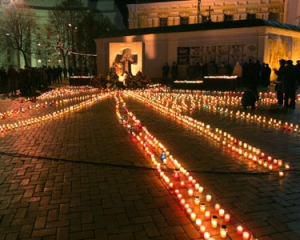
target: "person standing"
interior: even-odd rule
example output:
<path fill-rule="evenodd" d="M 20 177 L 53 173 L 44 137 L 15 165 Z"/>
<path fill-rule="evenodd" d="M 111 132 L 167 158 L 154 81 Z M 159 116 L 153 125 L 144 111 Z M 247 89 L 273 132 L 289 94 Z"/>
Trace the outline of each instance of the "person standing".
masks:
<path fill-rule="evenodd" d="M 243 69 L 240 63 L 238 62 L 236 62 L 236 66 L 235 64 L 232 74 L 233 76 L 237 76 L 237 83 L 238 87 L 242 86 L 243 84 L 243 78 L 242 80 L 243 74 Z"/>
<path fill-rule="evenodd" d="M 162 81 L 163 84 L 167 84 L 168 82 L 168 76 L 170 69 L 170 68 L 167 62 L 166 62 L 162 68 L 162 72 L 163 76 Z"/>
<path fill-rule="evenodd" d="M 277 96 L 277 102 L 279 105 L 283 105 L 283 91 L 282 87 L 283 77 L 283 69 L 285 66 L 285 62 L 287 62 L 283 59 L 279 60 L 279 62 L 280 67 L 277 71 L 277 69 L 273 69 L 276 75 L 277 75 L 277 79 L 275 87 L 275 89 Z"/>
<path fill-rule="evenodd" d="M 174 60 L 171 67 L 172 82 L 173 81 L 178 80 L 178 66 L 176 62 Z"/>
<path fill-rule="evenodd" d="M 8 88 L 8 77 L 6 69 L 3 66 L 0 71 L 0 75 L 1 83 L 3 87 L 3 91 L 6 96 L 8 96 L 9 91 Z"/>
<path fill-rule="evenodd" d="M 14 65 L 10 65 L 8 71 L 8 81 L 10 85 L 11 91 L 11 96 L 16 96 L 17 94 L 17 85 L 18 77 L 18 73 L 13 66 Z"/>
<path fill-rule="evenodd" d="M 286 62 L 286 66 L 284 67 L 282 71 L 283 77 L 283 82 L 284 102 L 284 108 L 288 108 L 295 109 L 296 98 L 297 82 L 298 76 L 298 72 L 297 67 L 293 65 L 293 61 L 291 60 L 287 60 Z"/>
<path fill-rule="evenodd" d="M 271 69 L 267 63 L 263 63 L 263 67 L 261 73 L 261 81 L 263 82 L 261 82 L 264 87 L 268 87 L 270 85 L 270 81 Z"/>

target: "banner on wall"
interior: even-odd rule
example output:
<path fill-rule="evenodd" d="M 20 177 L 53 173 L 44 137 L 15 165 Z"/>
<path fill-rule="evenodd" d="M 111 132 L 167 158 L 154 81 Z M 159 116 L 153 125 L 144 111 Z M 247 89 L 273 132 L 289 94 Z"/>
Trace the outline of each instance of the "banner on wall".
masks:
<path fill-rule="evenodd" d="M 113 68 L 117 75 L 120 77 L 124 76 L 124 74 L 128 74 L 136 75 L 140 70 L 142 73 L 143 67 L 143 43 L 141 42 L 135 42 L 127 43 L 121 42 L 119 43 L 110 43 L 109 46 L 109 59 L 110 67 Z"/>

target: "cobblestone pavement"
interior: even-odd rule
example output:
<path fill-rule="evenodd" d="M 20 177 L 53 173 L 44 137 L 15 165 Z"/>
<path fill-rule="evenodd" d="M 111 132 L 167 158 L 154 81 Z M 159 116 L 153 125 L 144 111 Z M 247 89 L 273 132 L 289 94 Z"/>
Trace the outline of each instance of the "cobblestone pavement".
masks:
<path fill-rule="evenodd" d="M 143 239 L 201 239 L 200 234 L 178 202 L 161 181 L 152 165 L 132 140 L 125 128 L 118 122 L 115 112 L 115 100 L 111 97 L 47 121 L 43 121 L 0 134 L 0 239 Z M 240 159 L 230 152 L 192 130 L 131 98 L 125 98 L 129 109 L 136 114 L 141 121 L 195 177 L 234 217 L 228 226 L 228 239 L 243 239 L 234 234 L 237 223 L 241 224 L 264 240 L 273 239 L 283 240 L 288 239 L 295 240 L 300 239 L 299 169 L 300 135 L 263 125 L 257 125 L 250 121 L 244 121 L 203 109 L 197 109 L 189 114 L 194 118 L 230 133 L 237 138 L 254 145 L 271 155 L 289 162 L 292 170 L 285 172 L 284 178 L 279 178 L 277 172 L 266 171 L 261 167 Z M 82 99 L 43 107 L 23 98 L 11 99 L 2 97 L 0 104 L 0 113 L 21 107 L 28 110 L 0 121 L 0 125 L 12 123 L 33 117 L 49 114 Z M 300 112 L 299 106 L 294 110 L 281 110 L 271 111 L 265 108 L 258 108 L 255 113 L 298 124 Z M 217 233 L 214 239 L 221 239 Z M 27 107 L 35 105 L 31 110 Z"/>

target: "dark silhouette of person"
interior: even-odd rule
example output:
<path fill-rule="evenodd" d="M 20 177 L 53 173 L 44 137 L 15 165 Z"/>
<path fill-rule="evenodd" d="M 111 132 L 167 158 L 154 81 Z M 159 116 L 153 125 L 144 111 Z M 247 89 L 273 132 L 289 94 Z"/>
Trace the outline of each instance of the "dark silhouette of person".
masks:
<path fill-rule="evenodd" d="M 285 66 L 285 62 L 287 62 L 283 59 L 279 60 L 279 62 L 280 67 L 277 71 L 277 69 L 273 69 L 276 75 L 277 75 L 277 79 L 275 87 L 275 89 L 277 96 L 277 102 L 279 105 L 283 105 L 283 89 L 282 85 L 283 79 L 283 69 Z"/>
<path fill-rule="evenodd" d="M 174 60 L 171 67 L 171 73 L 172 81 L 174 81 L 178 79 L 178 66 L 176 62 Z"/>
<path fill-rule="evenodd" d="M 264 87 L 268 87 L 270 84 L 270 78 L 271 72 L 271 68 L 270 68 L 268 63 L 263 63 L 263 65 L 261 73 L 261 83 Z"/>
<path fill-rule="evenodd" d="M 169 65 L 167 64 L 169 63 L 165 63 L 163 67 L 162 68 L 162 78 L 163 76 L 162 81 L 163 84 L 167 84 L 168 82 L 168 76 L 170 69 Z"/>
<path fill-rule="evenodd" d="M 287 108 L 295 109 L 296 98 L 297 82 L 298 76 L 299 76 L 297 67 L 293 65 L 293 61 L 291 60 L 287 60 L 286 62 L 286 66 L 282 69 L 283 79 L 282 87 L 284 94 L 284 107 Z"/>

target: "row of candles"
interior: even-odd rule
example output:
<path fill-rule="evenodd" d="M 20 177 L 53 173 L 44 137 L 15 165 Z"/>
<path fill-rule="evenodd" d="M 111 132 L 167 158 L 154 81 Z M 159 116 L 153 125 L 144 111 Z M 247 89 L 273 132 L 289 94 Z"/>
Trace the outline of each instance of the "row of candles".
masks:
<path fill-rule="evenodd" d="M 89 89 L 89 88 L 85 91 L 80 91 L 80 96 L 70 95 L 71 91 L 65 91 L 65 88 L 60 89 L 62 90 L 56 89 L 55 92 L 60 92 L 60 97 L 59 99 L 45 100 L 42 98 L 34 104 L 32 101 L 21 99 L 14 101 L 14 106 L 18 103 L 22 103 L 22 106 L 15 107 L 11 110 L 7 110 L 6 112 L 0 113 L 0 119 L 4 120 L 10 118 L 19 114 L 20 113 L 24 113 L 29 110 L 33 110 L 35 109 L 39 110 L 39 114 L 41 109 L 49 107 L 55 107 L 58 109 L 67 104 L 72 104 L 77 101 L 82 102 L 80 101 L 85 101 L 90 98 L 98 92 L 99 94 L 99 89 Z"/>
<path fill-rule="evenodd" d="M 43 100 L 56 99 L 66 97 L 70 97 L 76 95 L 81 95 L 87 93 L 94 93 L 100 90 L 97 88 L 93 88 L 89 86 L 66 86 L 64 87 L 56 88 L 52 90 L 46 92 L 37 97 L 37 100 Z"/>
<path fill-rule="evenodd" d="M 49 120 L 54 119 L 59 116 L 62 116 L 70 112 L 76 111 L 82 109 L 82 108 L 90 105 L 97 102 L 98 101 L 108 97 L 112 95 L 109 93 L 105 93 L 103 94 L 94 94 L 87 98 L 87 99 L 83 98 L 79 98 L 83 101 L 81 102 L 61 109 L 48 114 L 37 117 L 33 117 L 28 119 L 16 121 L 16 122 L 4 124 L 0 125 L 0 133 L 4 133 L 8 131 L 32 125 L 37 123 L 44 122 Z"/>
<path fill-rule="evenodd" d="M 238 239 L 249 240 L 251 235 L 249 231 L 243 229 L 242 225 L 236 225 L 236 232 L 228 231 L 228 225 L 232 217 L 219 203 L 212 204 L 212 194 L 204 194 L 204 187 L 200 185 L 197 181 L 170 153 L 163 144 L 159 142 L 156 138 L 149 133 L 146 127 L 142 125 L 141 121 L 137 119 L 135 115 L 129 111 L 124 101 L 120 96 L 116 97 L 116 114 L 121 123 L 127 128 L 129 133 L 136 139 L 135 143 L 137 143 L 154 165 L 160 178 L 177 200 L 198 230 L 202 238 L 212 240 L 218 236 L 221 238 L 227 238 L 229 234 L 231 239 L 236 236 Z M 215 230 L 219 227 L 219 231 Z M 123 111 L 119 112 L 121 108 Z"/>
<path fill-rule="evenodd" d="M 253 162 L 253 163 L 261 165 L 263 169 L 273 171 L 278 171 L 279 178 L 284 176 L 284 170 L 289 170 L 291 165 L 287 162 L 285 162 L 281 159 L 278 159 L 271 156 L 268 156 L 258 148 L 255 147 L 234 137 L 230 134 L 218 128 L 213 129 L 208 125 L 185 115 L 182 115 L 168 108 L 161 105 L 158 101 L 154 102 L 144 97 L 143 93 L 130 91 L 131 92 L 125 92 L 125 96 L 131 96 L 138 100 L 143 102 L 150 106 L 161 113 L 173 118 L 177 120 L 181 123 L 186 125 L 194 129 L 198 132 L 218 143 L 222 148 L 225 147 L 233 152 L 237 158 L 242 157 Z"/>
<path fill-rule="evenodd" d="M 163 105 L 171 108 L 178 112 L 182 112 L 182 110 L 189 110 L 193 109 L 197 106 L 204 109 L 212 111 L 216 113 L 224 114 L 225 116 L 234 117 L 238 119 L 243 120 L 251 121 L 258 124 L 267 124 L 268 126 L 272 126 L 278 129 L 281 129 L 297 133 L 300 133 L 300 128 L 299 124 L 297 124 L 286 122 L 283 125 L 282 121 L 274 118 L 268 118 L 265 116 L 254 114 L 244 112 L 246 111 L 234 110 L 229 109 L 240 105 L 240 99 L 241 97 L 226 95 L 224 97 L 204 95 L 200 94 L 169 94 L 153 93 L 149 91 L 147 93 L 147 98 L 154 99 L 155 102 L 159 102 Z M 265 98 L 262 98 L 261 102 L 265 102 L 268 107 L 276 101 L 276 100 L 271 94 L 271 98 L 267 98 L 268 94 Z M 230 106 L 227 108 L 222 106 Z M 185 103 L 189 101 L 189 104 Z M 176 103 L 179 102 L 180 104 Z"/>

